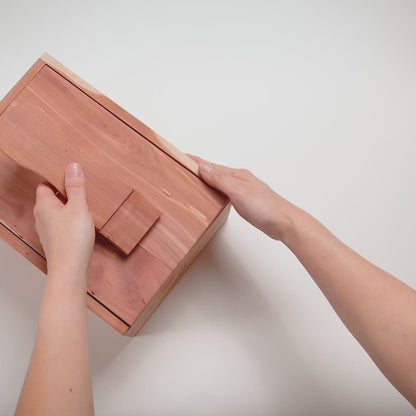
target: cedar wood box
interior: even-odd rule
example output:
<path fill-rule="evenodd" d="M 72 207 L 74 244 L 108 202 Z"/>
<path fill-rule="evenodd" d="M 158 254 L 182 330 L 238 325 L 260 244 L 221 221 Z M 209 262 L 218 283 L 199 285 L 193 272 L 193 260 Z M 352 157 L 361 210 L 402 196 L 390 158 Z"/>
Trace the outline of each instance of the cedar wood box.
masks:
<path fill-rule="evenodd" d="M 96 241 L 89 269 L 87 306 L 121 334 L 135 336 L 140 329 L 226 219 L 231 208 L 227 198 L 204 183 L 199 177 L 197 164 L 141 122 L 48 55 L 44 54 L 0 102 L 0 148 L 5 152 L 0 152 L 0 237 L 46 274 L 46 260 L 34 227 L 33 209 L 37 184 L 46 179 L 63 193 L 64 164 L 80 160 L 87 180 L 87 199 L 96 202 L 97 211 L 108 205 L 95 198 L 99 186 L 114 180 L 114 190 L 101 191 L 101 196 L 122 207 L 114 195 L 122 187 L 137 192 L 138 200 L 118 216 L 112 215 L 111 232 L 106 233 L 93 216 L 96 227 Z M 154 215 L 140 232 L 134 226 L 143 227 L 142 214 L 150 211 Z M 120 250 L 127 235 L 135 240 L 127 250 Z M 88 178 L 99 181 L 101 176 L 108 178 L 95 186 Z"/>

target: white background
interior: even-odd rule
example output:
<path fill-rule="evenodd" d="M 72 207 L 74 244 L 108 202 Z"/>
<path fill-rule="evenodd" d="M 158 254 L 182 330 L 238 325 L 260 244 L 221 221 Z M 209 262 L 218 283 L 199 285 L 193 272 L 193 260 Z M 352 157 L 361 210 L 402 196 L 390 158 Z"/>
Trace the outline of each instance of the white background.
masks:
<path fill-rule="evenodd" d="M 49 53 L 181 149 L 235 167 L 248 167 L 285 197 L 312 213 L 355 250 L 411 285 L 416 286 L 415 266 L 416 228 L 415 154 L 416 112 L 416 3 L 412 1 L 131 1 L 0 1 L 0 96 L 4 95 L 43 52 Z M 412 407 L 389 384 L 334 313 L 304 269 L 284 246 L 267 238 L 232 212 L 228 222 L 160 307 L 137 338 L 123 338 L 90 312 L 89 325 L 96 415 L 175 415 L 179 416 L 220 415 L 397 415 L 413 415 Z M 0 245 L 0 415 L 13 413 L 31 352 L 44 282 L 43 275 L 1 240 Z"/>

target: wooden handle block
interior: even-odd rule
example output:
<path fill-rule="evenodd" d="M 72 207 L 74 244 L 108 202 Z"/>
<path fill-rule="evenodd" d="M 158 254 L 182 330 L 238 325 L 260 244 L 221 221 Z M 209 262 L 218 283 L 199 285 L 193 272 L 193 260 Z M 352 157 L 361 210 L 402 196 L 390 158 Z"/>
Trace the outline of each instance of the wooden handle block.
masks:
<path fill-rule="evenodd" d="M 129 254 L 160 217 L 160 212 L 140 194 L 136 191 L 133 191 L 106 224 L 100 229 L 100 233 L 108 239 L 125 254 Z"/>

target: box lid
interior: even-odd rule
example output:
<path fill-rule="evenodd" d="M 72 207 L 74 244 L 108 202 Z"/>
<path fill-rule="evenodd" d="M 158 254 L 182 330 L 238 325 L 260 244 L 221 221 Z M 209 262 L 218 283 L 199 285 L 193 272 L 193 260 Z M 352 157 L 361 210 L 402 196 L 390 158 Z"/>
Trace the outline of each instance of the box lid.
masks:
<path fill-rule="evenodd" d="M 22 146 L 27 155 L 33 154 L 35 143 L 42 143 L 45 149 L 56 144 L 60 157 L 46 159 L 41 169 L 35 172 L 24 169 L 24 163 L 17 163 L 0 153 L 0 223 L 42 258 L 43 251 L 34 229 L 33 209 L 36 185 L 51 171 L 63 174 L 65 163 L 80 161 L 92 186 L 110 185 L 102 191 L 109 204 L 95 216 L 100 220 L 98 229 L 105 228 L 101 233 L 114 241 L 131 240 L 138 236 L 138 231 L 132 232 L 133 237 L 129 237 L 130 227 L 122 220 L 140 210 L 139 225 L 147 221 L 143 218 L 154 208 L 158 213 L 157 218 L 152 217 L 133 250 L 127 257 L 102 236 L 98 235 L 90 267 L 88 290 L 90 295 L 127 325 L 131 325 L 144 307 L 165 282 L 228 202 L 226 198 L 204 183 L 198 176 L 197 167 L 194 162 L 120 107 L 47 55 L 43 55 L 0 103 L 0 148 L 7 143 L 9 147 Z M 131 193 L 136 192 L 121 211 L 117 210 Z M 62 190 L 62 182 L 53 185 Z M 86 198 L 94 195 L 90 188 Z M 108 224 L 108 216 L 114 220 Z M 30 146 L 25 148 L 30 137 Z"/>

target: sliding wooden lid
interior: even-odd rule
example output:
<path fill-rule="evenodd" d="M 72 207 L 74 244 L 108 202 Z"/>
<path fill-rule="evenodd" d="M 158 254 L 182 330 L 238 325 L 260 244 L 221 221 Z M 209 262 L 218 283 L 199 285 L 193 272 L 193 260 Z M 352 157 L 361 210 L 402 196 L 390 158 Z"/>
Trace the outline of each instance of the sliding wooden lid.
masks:
<path fill-rule="evenodd" d="M 42 271 L 46 271 L 45 255 L 34 226 L 33 209 L 36 187 L 44 179 L 48 179 L 64 194 L 64 171 L 67 163 L 77 161 L 82 164 L 87 180 L 87 196 L 90 207 L 94 207 L 93 216 L 98 230 L 88 273 L 88 306 L 120 332 L 134 334 L 161 301 L 229 212 L 229 200 L 199 179 L 198 165 L 151 129 L 50 56 L 43 54 L 0 102 L 0 149 L 4 148 L 13 159 L 0 152 L 0 236 Z M 135 243 L 140 240 L 128 256 L 116 248 L 116 244 L 127 252 Z M 34 168 L 35 162 L 38 174 L 21 166 Z"/>
<path fill-rule="evenodd" d="M 5 110 L 0 117 L 0 148 L 18 164 L 35 172 L 49 182 L 65 196 L 64 177 L 65 168 L 68 163 L 76 161 L 82 165 L 86 177 L 88 203 L 97 230 L 106 237 L 125 254 L 129 254 L 159 218 L 160 212 L 136 190 L 119 179 L 120 164 L 102 151 L 88 121 L 95 120 L 117 130 L 118 126 L 121 122 L 105 109 L 48 66 L 44 66 Z M 81 110 L 83 117 L 78 117 Z"/>

